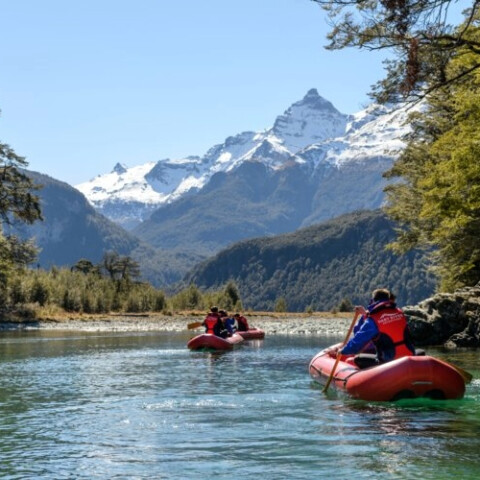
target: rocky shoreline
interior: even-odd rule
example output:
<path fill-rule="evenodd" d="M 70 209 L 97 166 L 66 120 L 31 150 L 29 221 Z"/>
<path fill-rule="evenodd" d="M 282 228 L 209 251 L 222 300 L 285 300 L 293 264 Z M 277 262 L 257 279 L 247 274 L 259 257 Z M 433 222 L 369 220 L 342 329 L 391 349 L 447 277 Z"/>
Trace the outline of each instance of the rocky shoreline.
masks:
<path fill-rule="evenodd" d="M 410 328 L 415 344 L 419 346 L 434 345 L 442 345 L 449 348 L 456 348 L 463 347 L 476 348 L 480 347 L 480 281 L 476 286 L 463 288 L 451 293 L 440 293 L 421 302 L 416 306 L 402 308 L 408 318 Z"/>
<path fill-rule="evenodd" d="M 440 293 L 421 302 L 417 305 L 403 307 L 416 346 L 444 346 L 448 348 L 480 348 L 480 282 L 474 287 L 466 287 L 453 293 Z M 188 331 L 187 324 L 203 320 L 204 315 L 198 312 L 194 314 L 163 315 L 159 314 L 143 314 L 79 317 L 23 321 L 0 321 L 0 331 L 15 330 L 62 330 L 100 332 L 127 332 L 166 331 L 175 332 Z M 316 335 L 339 336 L 345 335 L 352 321 L 352 313 L 340 313 L 286 314 L 274 313 L 246 314 L 251 325 L 264 330 L 268 334 Z M 200 333 L 202 328 L 190 331 Z"/>
<path fill-rule="evenodd" d="M 188 331 L 187 324 L 200 321 L 204 318 L 197 315 L 151 315 L 118 315 L 106 317 L 93 317 L 26 321 L 18 322 L 0 322 L 0 331 L 13 330 L 62 330 L 96 332 L 131 332 L 162 331 L 175 332 Z M 308 314 L 278 314 L 247 315 L 250 325 L 262 329 L 268 334 L 331 335 L 344 335 L 348 331 L 352 318 L 352 313 L 328 314 Z M 200 333 L 203 328 L 198 328 L 190 331 Z"/>

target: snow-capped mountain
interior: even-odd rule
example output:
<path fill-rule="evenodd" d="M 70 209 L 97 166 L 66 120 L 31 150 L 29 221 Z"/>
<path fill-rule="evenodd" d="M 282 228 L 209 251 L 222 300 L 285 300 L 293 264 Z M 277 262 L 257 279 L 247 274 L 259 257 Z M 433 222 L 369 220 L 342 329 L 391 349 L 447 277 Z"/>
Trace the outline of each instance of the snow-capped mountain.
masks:
<path fill-rule="evenodd" d="M 156 209 L 202 189 L 217 172 L 231 172 L 247 161 L 258 161 L 274 171 L 291 164 L 304 165 L 312 171 L 319 167 L 340 169 L 353 163 L 367 162 L 372 158 L 382 158 L 391 162 L 403 145 L 401 138 L 409 129 L 403 123 L 406 117 L 405 110 L 390 111 L 385 107 L 372 105 L 355 115 L 342 114 L 328 101 L 322 98 L 315 89 L 310 89 L 303 99 L 293 104 L 281 115 L 277 117 L 272 127 L 261 132 L 244 132 L 227 138 L 224 143 L 211 147 L 203 157 L 193 156 L 182 159 L 166 159 L 129 168 L 117 163 L 111 173 L 98 176 L 92 180 L 76 186 L 97 210 L 126 228 L 133 228 L 148 217 Z"/>
<path fill-rule="evenodd" d="M 307 146 L 299 155 L 300 157 L 316 166 L 321 163 L 328 164 L 340 169 L 348 164 L 362 164 L 368 162 L 375 158 L 382 158 L 390 162 L 404 149 L 404 136 L 411 130 L 407 121 L 408 111 L 404 108 L 393 109 L 382 105 L 372 104 L 362 111 L 350 116 L 343 135 Z"/>

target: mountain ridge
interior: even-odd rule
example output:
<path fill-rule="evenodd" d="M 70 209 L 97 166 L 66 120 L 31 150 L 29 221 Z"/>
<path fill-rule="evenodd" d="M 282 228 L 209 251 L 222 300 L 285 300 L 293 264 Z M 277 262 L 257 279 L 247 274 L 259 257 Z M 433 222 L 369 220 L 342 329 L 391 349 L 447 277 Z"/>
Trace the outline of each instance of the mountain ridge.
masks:
<path fill-rule="evenodd" d="M 272 127 L 260 132 L 246 131 L 226 138 L 225 143 L 214 145 L 202 156 L 191 156 L 181 159 L 165 159 L 129 168 L 117 164 L 111 173 L 98 176 L 92 180 L 76 186 L 100 212 L 127 228 L 132 229 L 148 218 L 155 210 L 189 195 L 195 195 L 202 190 L 216 173 L 233 171 L 246 161 L 258 161 L 275 170 L 294 165 L 302 165 L 313 173 L 318 168 L 324 169 L 331 168 L 341 169 L 352 164 L 366 164 L 372 156 L 386 158 L 391 163 L 396 154 L 403 146 L 402 137 L 409 129 L 403 124 L 407 112 L 403 109 L 392 111 L 385 106 L 371 105 L 354 115 L 341 114 L 331 103 L 320 96 L 316 89 L 310 89 L 303 99 L 294 103 L 275 119 Z"/>

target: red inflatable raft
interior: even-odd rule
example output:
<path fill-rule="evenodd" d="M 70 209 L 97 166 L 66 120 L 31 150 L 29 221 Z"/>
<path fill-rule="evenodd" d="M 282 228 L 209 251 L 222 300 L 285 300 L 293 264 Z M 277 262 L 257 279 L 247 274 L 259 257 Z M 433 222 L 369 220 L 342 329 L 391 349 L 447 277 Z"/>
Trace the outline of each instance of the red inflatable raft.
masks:
<path fill-rule="evenodd" d="M 263 330 L 255 328 L 251 328 L 247 331 L 237 331 L 236 333 L 241 336 L 244 340 L 258 339 L 262 339 L 265 337 L 265 333 Z"/>
<path fill-rule="evenodd" d="M 338 364 L 333 378 L 330 385 L 346 392 L 354 398 L 370 401 L 393 401 L 404 398 L 426 397 L 436 399 L 458 399 L 463 397 L 465 390 L 465 381 L 461 374 L 451 365 L 433 357 L 424 355 L 403 357 L 381 365 L 360 369 L 353 363 L 347 361 L 354 356 L 342 356 Z M 309 367 L 309 373 L 314 380 L 322 385 L 326 384 L 336 360 L 322 350 L 311 360 Z"/>
<path fill-rule="evenodd" d="M 211 350 L 224 351 L 233 349 L 233 346 L 245 340 L 239 334 L 234 334 L 230 337 L 224 338 L 211 334 L 204 333 L 193 338 L 187 343 L 187 347 L 191 350 Z"/>

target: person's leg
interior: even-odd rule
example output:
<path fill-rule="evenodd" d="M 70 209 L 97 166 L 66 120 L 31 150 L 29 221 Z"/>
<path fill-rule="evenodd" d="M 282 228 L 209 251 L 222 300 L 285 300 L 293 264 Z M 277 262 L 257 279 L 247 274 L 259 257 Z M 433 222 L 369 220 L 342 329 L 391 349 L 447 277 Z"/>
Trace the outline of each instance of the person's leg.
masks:
<path fill-rule="evenodd" d="M 378 360 L 377 355 L 373 354 L 362 353 L 355 356 L 354 359 L 355 364 L 361 369 L 371 367 L 375 365 L 378 365 Z"/>

